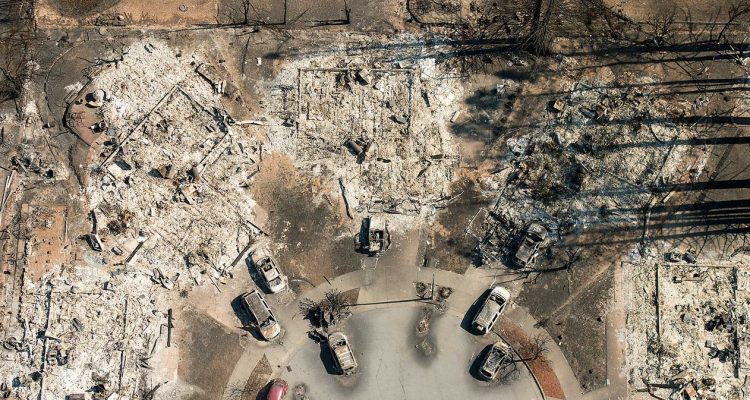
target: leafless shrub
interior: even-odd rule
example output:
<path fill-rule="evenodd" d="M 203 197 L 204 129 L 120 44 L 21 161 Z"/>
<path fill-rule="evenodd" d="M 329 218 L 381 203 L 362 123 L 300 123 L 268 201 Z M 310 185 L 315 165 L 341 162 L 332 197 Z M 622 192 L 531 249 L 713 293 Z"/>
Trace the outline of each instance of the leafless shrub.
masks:
<path fill-rule="evenodd" d="M 331 289 L 324 294 L 324 298 L 320 302 L 316 302 L 308 298 L 304 298 L 300 300 L 298 309 L 303 316 L 310 321 L 312 326 L 317 328 L 321 327 L 325 328 L 330 325 L 334 325 L 346 318 L 350 315 L 350 305 L 344 294 L 340 291 L 336 289 Z"/>

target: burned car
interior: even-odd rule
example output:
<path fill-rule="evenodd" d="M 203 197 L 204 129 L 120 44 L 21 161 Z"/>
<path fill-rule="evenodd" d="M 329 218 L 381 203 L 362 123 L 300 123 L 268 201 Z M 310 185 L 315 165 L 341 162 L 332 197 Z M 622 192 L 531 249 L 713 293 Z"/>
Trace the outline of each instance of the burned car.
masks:
<path fill-rule="evenodd" d="M 279 336 L 281 332 L 280 326 L 267 303 L 259 291 L 254 289 L 241 296 L 241 302 L 246 311 L 251 315 L 257 324 L 260 333 L 263 338 L 268 341 L 273 340 Z"/>
<path fill-rule="evenodd" d="M 338 369 L 343 375 L 350 375 L 355 373 L 358 365 L 355 358 L 346 335 L 340 332 L 333 332 L 328 337 L 328 344 Z"/>
<path fill-rule="evenodd" d="M 537 254 L 538 250 L 540 246 L 547 236 L 547 231 L 545 227 L 536 223 L 532 223 L 527 229 L 523 239 L 513 257 L 513 264 L 518 267 L 525 267 L 532 263 Z"/>
<path fill-rule="evenodd" d="M 499 340 L 492 345 L 482 361 L 482 362 L 478 369 L 478 372 L 481 377 L 487 380 L 493 380 L 498 376 L 498 372 L 504 367 L 509 365 L 513 361 L 511 348 L 505 343 Z"/>
<path fill-rule="evenodd" d="M 283 290 L 286 286 L 286 277 L 281 272 L 275 259 L 265 250 L 258 250 L 253 254 L 252 259 L 253 264 L 266 286 L 271 293 L 277 293 Z"/>
<path fill-rule="evenodd" d="M 362 220 L 360 232 L 356 238 L 356 243 L 359 250 L 370 255 L 376 255 L 388 249 L 391 243 L 387 220 L 379 216 L 370 216 Z"/>
<path fill-rule="evenodd" d="M 483 335 L 489 332 L 497 321 L 502 313 L 505 309 L 510 299 L 510 294 L 506 289 L 496 285 L 490 292 L 479 310 L 472 321 L 472 327 L 479 333 Z"/>

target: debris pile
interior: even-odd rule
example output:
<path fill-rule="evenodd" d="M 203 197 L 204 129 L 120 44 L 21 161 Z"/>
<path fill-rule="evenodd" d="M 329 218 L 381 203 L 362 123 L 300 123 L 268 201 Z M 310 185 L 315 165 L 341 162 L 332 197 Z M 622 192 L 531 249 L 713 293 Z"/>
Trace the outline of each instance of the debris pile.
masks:
<path fill-rule="evenodd" d="M 148 277 L 136 272 L 116 271 L 111 274 L 82 268 L 75 268 L 62 273 L 49 274 L 36 284 L 27 281 L 20 302 L 19 316 L 21 323 L 8 326 L 1 351 L 6 362 L 0 365 L 0 376 L 9 380 L 4 382 L 20 399 L 47 398 L 47 394 L 67 394 L 71 396 L 89 391 L 97 398 L 118 399 L 117 395 L 138 398 L 151 389 L 148 385 L 150 374 L 157 364 L 160 351 L 169 345 L 172 327 L 162 294 L 156 289 L 149 289 Z"/>
<path fill-rule="evenodd" d="M 563 97 L 551 102 L 546 113 L 547 122 L 514 132 L 505 141 L 507 149 L 497 149 L 502 158 L 482 182 L 487 191 L 500 194 L 493 209 L 483 211 L 472 220 L 468 231 L 478 239 L 478 251 L 485 264 L 495 265 L 496 260 L 511 265 L 510 256 L 521 243 L 525 232 L 532 223 L 539 223 L 550 233 L 549 242 L 554 242 L 569 234 L 580 234 L 588 228 L 603 225 L 628 229 L 641 221 L 639 215 L 626 211 L 643 209 L 652 201 L 668 199 L 672 186 L 693 182 L 700 174 L 708 156 L 707 148 L 683 145 L 701 134 L 697 130 L 669 122 L 690 110 L 692 106 L 685 100 L 666 99 L 648 95 L 648 78 L 622 77 L 631 81 L 622 82 L 603 69 L 596 76 L 562 84 L 570 88 Z"/>
<path fill-rule="evenodd" d="M 750 273 L 743 266 L 700 266 L 683 263 L 657 264 L 646 263 L 632 268 L 633 283 L 628 286 L 626 298 L 630 299 L 627 319 L 628 375 L 634 386 L 663 398 L 716 399 L 745 399 L 750 388 L 747 384 L 750 339 L 747 327 Z"/>
<path fill-rule="evenodd" d="M 245 190 L 258 168 L 260 144 L 246 134 L 223 109 L 217 86 L 225 87 L 224 81 L 213 82 L 206 78 L 209 70 L 204 62 L 183 60 L 164 44 L 145 43 L 132 46 L 116 68 L 106 69 L 94 78 L 91 86 L 107 88 L 109 99 L 101 107 L 110 129 L 99 143 L 101 150 L 94 160 L 87 194 L 93 214 L 94 233 L 98 235 L 111 262 L 135 267 L 152 275 L 155 282 L 169 289 L 176 287 L 181 291 L 208 281 L 216 285 L 242 259 L 254 237 L 261 230 L 252 223 L 254 204 Z M 145 80 L 145 75 L 159 77 Z"/>
<path fill-rule="evenodd" d="M 437 71 L 432 58 L 406 68 L 352 56 L 343 67 L 333 57 L 295 61 L 283 71 L 271 89 L 270 118 L 280 122 L 271 127 L 269 137 L 271 150 L 290 154 L 299 168 L 315 175 L 332 176 L 339 181 L 348 206 L 358 213 L 373 213 L 384 212 L 416 215 L 433 213 L 436 207 L 452 197 L 450 185 L 459 162 L 457 149 L 444 125 L 453 111 L 448 107 L 456 96 L 450 87 L 433 81 Z"/>

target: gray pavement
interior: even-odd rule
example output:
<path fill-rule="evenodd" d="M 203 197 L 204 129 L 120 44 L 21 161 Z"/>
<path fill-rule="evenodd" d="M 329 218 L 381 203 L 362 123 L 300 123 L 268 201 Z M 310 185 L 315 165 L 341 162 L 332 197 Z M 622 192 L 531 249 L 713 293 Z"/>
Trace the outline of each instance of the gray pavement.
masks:
<path fill-rule="evenodd" d="M 379 303 L 353 307 L 354 316 L 348 321 L 356 351 L 363 354 L 361 374 L 355 379 L 343 379 L 327 374 L 321 360 L 320 348 L 307 337 L 308 323 L 298 314 L 296 302 L 274 295 L 267 297 L 286 331 L 281 343 L 271 344 L 251 341 L 244 350 L 243 356 L 230 377 L 227 387 L 244 385 L 258 359 L 264 354 L 268 357 L 276 377 L 280 374 L 292 383 L 305 382 L 311 387 L 312 399 L 451 399 L 538 399 L 532 377 L 525 374 L 518 383 L 502 388 L 485 388 L 468 375 L 468 364 L 482 347 L 481 341 L 459 327 L 460 320 L 475 300 L 493 284 L 502 284 L 516 295 L 520 289 L 520 281 L 496 276 L 499 271 L 471 269 L 464 275 L 443 270 L 421 267 L 420 230 L 416 229 L 397 237 L 392 248 L 378 260 L 376 268 L 370 271 L 361 270 L 339 276 L 298 296 L 319 299 L 333 287 L 342 291 L 360 288 L 358 303 Z M 434 277 L 436 285 L 453 287 L 454 291 L 448 302 L 449 310 L 434 327 L 439 354 L 433 361 L 419 364 L 413 359 L 416 351 L 409 340 L 413 335 L 419 303 L 381 303 L 415 298 L 414 281 L 430 282 Z M 560 349 L 553 344 L 547 356 L 568 398 L 581 398 L 582 391 Z M 536 322 L 526 310 L 512 303 L 507 315 L 530 336 L 538 334 L 547 335 L 545 330 L 534 327 Z M 434 397 L 422 395 L 427 389 Z M 356 396 L 351 393 L 359 387 Z M 286 365 L 293 369 L 287 372 Z"/>
<path fill-rule="evenodd" d="M 306 386 L 311 399 L 356 399 L 360 400 L 403 399 L 457 400 L 468 399 L 523 399 L 533 400 L 542 398 L 532 378 L 523 366 L 517 379 L 505 384 L 490 384 L 476 380 L 469 373 L 470 366 L 479 352 L 495 339 L 473 336 L 460 327 L 460 317 L 450 313 L 435 317 L 430 335 L 437 351 L 431 356 L 426 356 L 414 346 L 418 341 L 414 330 L 420 308 L 411 304 L 372 309 L 355 314 L 348 322 L 347 330 L 360 367 L 358 373 L 351 377 L 342 377 L 328 372 L 323 360 L 329 360 L 325 354 L 321 358 L 321 352 L 328 351 L 311 341 L 303 346 L 293 357 L 289 365 L 292 371 L 284 370 L 281 376 L 292 386 L 303 382 Z"/>

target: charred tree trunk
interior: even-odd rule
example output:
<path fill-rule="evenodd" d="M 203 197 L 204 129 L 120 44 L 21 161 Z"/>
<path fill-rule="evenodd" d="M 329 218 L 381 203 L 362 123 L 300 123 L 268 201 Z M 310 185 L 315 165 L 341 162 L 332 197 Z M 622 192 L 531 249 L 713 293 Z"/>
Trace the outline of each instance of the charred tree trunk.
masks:
<path fill-rule="evenodd" d="M 536 0 L 534 7 L 534 11 L 532 16 L 529 34 L 524 44 L 525 48 L 532 53 L 538 55 L 548 55 L 551 51 L 552 43 L 554 36 L 550 28 L 554 8 L 557 0 Z"/>

